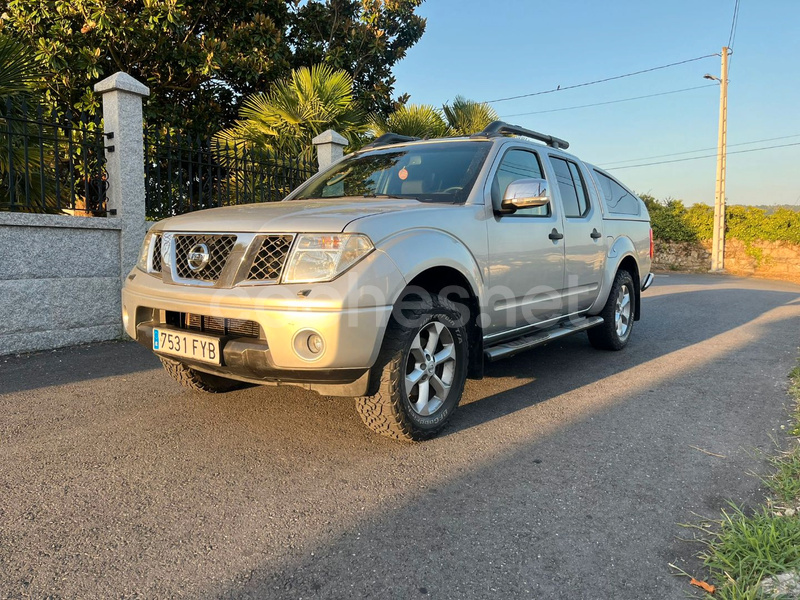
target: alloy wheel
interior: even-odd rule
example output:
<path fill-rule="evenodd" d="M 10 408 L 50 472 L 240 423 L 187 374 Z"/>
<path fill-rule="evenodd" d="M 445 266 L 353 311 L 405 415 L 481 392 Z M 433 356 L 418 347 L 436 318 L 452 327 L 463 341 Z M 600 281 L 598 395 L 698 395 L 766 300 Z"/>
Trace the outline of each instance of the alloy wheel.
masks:
<path fill-rule="evenodd" d="M 631 296 L 630 291 L 627 285 L 623 284 L 620 289 L 617 296 L 615 310 L 615 321 L 616 333 L 621 340 L 624 340 L 630 330 L 631 312 Z"/>
<path fill-rule="evenodd" d="M 452 333 L 445 325 L 438 321 L 432 321 L 421 328 L 413 339 L 406 363 L 405 390 L 413 410 L 420 416 L 430 416 L 440 409 L 449 394 L 456 373 L 456 348 Z"/>

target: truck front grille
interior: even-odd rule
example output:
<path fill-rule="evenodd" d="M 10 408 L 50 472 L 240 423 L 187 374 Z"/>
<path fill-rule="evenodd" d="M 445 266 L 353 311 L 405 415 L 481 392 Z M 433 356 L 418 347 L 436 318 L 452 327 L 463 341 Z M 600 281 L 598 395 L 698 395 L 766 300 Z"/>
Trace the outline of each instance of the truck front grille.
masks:
<path fill-rule="evenodd" d="M 167 323 L 182 329 L 223 336 L 257 338 L 261 337 L 259 323 L 249 320 L 207 316 L 189 313 L 183 313 L 167 311 Z"/>
<path fill-rule="evenodd" d="M 190 280 L 213 282 L 218 280 L 236 241 L 236 235 L 179 234 L 175 234 L 174 238 L 175 248 L 175 269 L 179 278 Z M 204 261 L 197 256 L 207 255 L 208 259 Z"/>
<path fill-rule="evenodd" d="M 153 249 L 151 267 L 151 273 L 161 273 L 163 261 L 162 258 L 162 234 L 157 234 L 153 236 Z"/>
<path fill-rule="evenodd" d="M 260 246 L 251 266 L 247 279 L 249 281 L 278 281 L 280 277 L 293 239 L 293 235 L 268 235 L 256 239 L 255 243 Z"/>

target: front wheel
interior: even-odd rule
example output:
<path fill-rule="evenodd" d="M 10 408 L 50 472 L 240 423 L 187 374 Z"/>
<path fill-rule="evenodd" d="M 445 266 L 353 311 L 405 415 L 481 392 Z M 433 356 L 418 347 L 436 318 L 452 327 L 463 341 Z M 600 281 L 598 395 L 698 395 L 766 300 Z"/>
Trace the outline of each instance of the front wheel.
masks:
<path fill-rule="evenodd" d="M 461 314 L 451 302 L 443 297 L 434 296 L 394 315 L 387 329 L 382 349 L 372 373 L 377 389 L 374 395 L 356 398 L 356 408 L 364 423 L 375 432 L 396 439 L 406 441 L 421 441 L 435 436 L 445 425 L 452 415 L 460 400 L 466 379 L 468 358 L 467 334 Z"/>
<path fill-rule="evenodd" d="M 621 350 L 626 346 L 629 340 L 634 321 L 636 297 L 633 279 L 629 271 L 619 270 L 616 275 L 609 294 L 607 302 L 599 316 L 603 316 L 604 322 L 600 325 L 592 328 L 587 331 L 590 343 L 596 348 L 610 350 Z"/>

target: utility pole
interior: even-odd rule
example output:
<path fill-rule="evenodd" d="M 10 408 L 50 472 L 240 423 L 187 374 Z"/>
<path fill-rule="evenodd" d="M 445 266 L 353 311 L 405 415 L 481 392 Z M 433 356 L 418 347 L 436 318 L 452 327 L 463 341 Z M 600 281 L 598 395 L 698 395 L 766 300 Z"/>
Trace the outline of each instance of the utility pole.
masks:
<path fill-rule="evenodd" d="M 715 198 L 715 205 L 713 225 L 712 256 L 711 271 L 724 271 L 725 237 L 725 190 L 727 139 L 727 98 L 728 76 L 728 61 L 729 51 L 728 47 L 723 47 L 721 57 L 721 74 L 720 78 L 709 75 L 705 78 L 716 80 L 720 83 L 720 101 L 717 162 Z"/>

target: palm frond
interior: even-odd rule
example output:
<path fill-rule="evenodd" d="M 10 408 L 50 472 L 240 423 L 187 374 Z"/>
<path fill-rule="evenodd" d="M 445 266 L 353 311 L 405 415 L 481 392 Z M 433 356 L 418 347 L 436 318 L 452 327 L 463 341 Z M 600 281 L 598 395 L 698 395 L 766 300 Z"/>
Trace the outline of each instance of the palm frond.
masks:
<path fill-rule="evenodd" d="M 452 104 L 444 104 L 443 111 L 453 135 L 470 135 L 481 131 L 490 123 L 499 119 L 495 110 L 487 103 L 469 100 L 461 96 L 457 96 Z"/>
<path fill-rule="evenodd" d="M 403 105 L 386 118 L 375 114 L 370 117 L 369 128 L 370 133 L 376 137 L 388 132 L 420 138 L 434 138 L 449 135 L 448 127 L 440 110 L 430 105 Z"/>
<path fill-rule="evenodd" d="M 24 46 L 8 36 L 0 34 L 0 98 L 6 98 L 29 93 L 33 90 L 34 83 L 40 78 L 39 68 L 30 49 Z"/>
<path fill-rule="evenodd" d="M 9 205 L 13 196 L 17 210 L 30 199 L 30 206 L 27 210 L 56 212 L 58 202 L 55 186 L 55 162 L 59 160 L 52 148 L 52 133 L 49 126 L 41 129 L 27 119 L 25 103 L 30 100 L 36 83 L 41 77 L 38 65 L 31 50 L 10 37 L 0 34 L 0 129 L 5 133 L 0 149 L 0 205 Z"/>
<path fill-rule="evenodd" d="M 300 68 L 294 71 L 289 78 L 276 82 L 268 94 L 254 94 L 244 101 L 239 113 L 240 118 L 234 126 L 218 133 L 216 137 L 229 143 L 238 140 L 263 149 L 298 156 L 309 161 L 313 159 L 314 150 L 311 140 L 322 131 L 333 129 L 345 136 L 351 143 L 360 145 L 360 135 L 365 132 L 364 115 L 356 104 L 352 93 L 353 81 L 348 73 L 325 64 Z"/>

